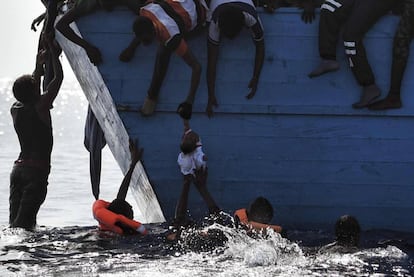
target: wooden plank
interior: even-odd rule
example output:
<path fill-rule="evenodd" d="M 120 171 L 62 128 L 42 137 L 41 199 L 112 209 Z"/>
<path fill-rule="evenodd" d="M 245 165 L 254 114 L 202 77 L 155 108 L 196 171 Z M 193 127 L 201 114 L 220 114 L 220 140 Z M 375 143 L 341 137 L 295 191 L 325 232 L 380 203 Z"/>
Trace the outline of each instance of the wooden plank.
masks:
<path fill-rule="evenodd" d="M 108 145 L 124 173 L 128 170 L 130 161 L 130 155 L 128 145 L 128 141 L 129 137 L 117 112 L 114 103 L 108 90 L 97 68 L 91 64 L 84 50 L 66 39 L 58 32 L 56 32 L 56 38 L 64 51 L 92 109 L 100 125 L 104 132 L 106 141 Z M 159 205 L 156 197 L 149 182 L 141 163 L 138 163 L 131 178 L 131 189 L 135 190 L 134 197 L 135 198 L 144 222 L 163 222 L 165 219 Z M 78 30 L 75 23 L 70 26 L 79 34 Z"/>

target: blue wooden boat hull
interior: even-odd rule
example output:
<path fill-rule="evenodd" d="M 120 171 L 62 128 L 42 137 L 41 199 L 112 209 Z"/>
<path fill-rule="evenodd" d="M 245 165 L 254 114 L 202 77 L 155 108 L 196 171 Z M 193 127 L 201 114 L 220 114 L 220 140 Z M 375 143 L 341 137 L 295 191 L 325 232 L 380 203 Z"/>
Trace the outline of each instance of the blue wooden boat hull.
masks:
<path fill-rule="evenodd" d="M 351 104 L 359 99 L 361 91 L 348 67 L 342 46 L 338 44 L 338 55 L 341 65 L 341 70 L 311 80 L 307 75 L 319 62 L 317 39 L 318 21 L 308 25 L 301 22 L 298 9 L 285 8 L 272 15 L 260 12 L 265 31 L 266 55 L 258 91 L 254 99 L 247 101 L 248 85 L 253 70 L 254 46 L 247 31 L 234 41 L 222 40 L 217 75 L 216 92 L 219 106 L 210 120 L 204 112 L 207 101 L 207 92 L 205 76 L 206 60 L 206 35 L 189 40 L 189 45 L 201 62 L 204 70 L 194 106 L 191 125 L 201 136 L 204 150 L 208 157 L 209 176 L 208 188 L 221 208 L 228 212 L 247 206 L 250 201 L 261 195 L 269 199 L 275 208 L 274 222 L 290 228 L 331 228 L 341 214 L 351 214 L 357 217 L 364 229 L 375 228 L 414 231 L 414 141 L 414 96 L 411 92 L 414 87 L 412 56 L 410 59 L 403 85 L 403 109 L 377 112 L 352 109 Z M 135 57 L 130 63 L 120 63 L 117 56 L 128 44 L 132 36 L 131 26 L 135 15 L 126 10 L 118 10 L 111 13 L 101 12 L 81 18 L 77 23 L 83 37 L 102 50 L 103 62 L 99 67 L 99 72 L 112 98 L 127 135 L 139 139 L 140 145 L 145 149 L 143 163 L 154 193 L 163 214 L 156 218 L 146 218 L 149 222 L 172 218 L 181 188 L 182 178 L 176 162 L 184 124 L 175 111 L 179 103 L 184 100 L 189 87 L 190 69 L 176 55 L 172 58 L 166 79 L 162 87 L 156 113 L 150 117 L 142 117 L 138 111 L 144 100 L 151 78 L 157 45 L 139 47 Z M 392 39 L 399 17 L 387 16 L 374 26 L 365 39 L 365 43 L 371 64 L 384 97 L 389 86 Z M 127 170 L 128 158 L 127 148 L 118 149 L 126 139 L 117 139 L 117 131 L 109 131 L 123 126 L 108 119 L 110 112 L 97 94 L 92 97 L 93 91 L 85 89 L 85 93 L 108 137 L 112 136 L 113 142 L 110 146 L 123 171 Z M 88 63 L 86 56 L 71 54 L 66 45 L 71 43 L 59 38 L 81 84 L 85 88 L 96 80 L 85 78 L 86 69 L 75 65 Z M 193 187 L 188 206 L 191 215 L 198 217 L 207 214 L 207 208 Z M 155 210 L 147 207 L 143 215 Z M 152 200 L 141 199 L 137 202 L 152 201 Z"/>

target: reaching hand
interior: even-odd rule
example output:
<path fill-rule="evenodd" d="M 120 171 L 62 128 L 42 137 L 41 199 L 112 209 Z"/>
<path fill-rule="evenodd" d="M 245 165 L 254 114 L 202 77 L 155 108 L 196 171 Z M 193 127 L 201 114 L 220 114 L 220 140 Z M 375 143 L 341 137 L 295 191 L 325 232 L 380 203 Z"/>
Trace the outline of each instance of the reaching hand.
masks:
<path fill-rule="evenodd" d="M 313 1 L 309 0 L 303 2 L 303 11 L 301 16 L 302 22 L 303 20 L 306 24 L 311 23 L 312 23 L 315 18 L 315 8 L 313 4 Z"/>
<path fill-rule="evenodd" d="M 186 102 L 182 102 L 182 103 L 178 105 L 177 112 L 184 120 L 188 120 L 191 119 L 192 113 L 192 104 Z"/>
<path fill-rule="evenodd" d="M 218 106 L 218 104 L 215 96 L 211 96 L 213 97 L 209 97 L 208 102 L 206 109 L 206 112 L 209 118 L 212 117 L 214 112 L 213 111 L 213 107 L 217 108 Z"/>
<path fill-rule="evenodd" d="M 131 61 L 133 57 L 135 52 L 135 48 L 132 48 L 128 47 L 121 52 L 119 56 L 119 60 L 123 62 L 127 62 Z"/>
<path fill-rule="evenodd" d="M 131 155 L 131 164 L 135 164 L 140 160 L 141 160 L 143 152 L 143 148 L 137 148 L 137 146 L 135 142 L 131 139 L 129 139 L 129 148 Z"/>
<path fill-rule="evenodd" d="M 91 62 L 95 65 L 97 65 L 101 63 L 102 62 L 102 58 L 100 50 L 97 47 L 90 45 L 86 47 L 85 50 Z"/>
<path fill-rule="evenodd" d="M 258 81 L 258 78 L 254 77 L 253 77 L 249 83 L 248 87 L 251 89 L 249 94 L 245 97 L 248 99 L 252 99 L 255 95 L 257 90 Z"/>
<path fill-rule="evenodd" d="M 43 13 L 42 15 L 41 15 L 33 20 L 31 26 L 31 30 L 35 31 L 35 32 L 37 31 L 36 26 L 40 26 L 38 25 L 43 21 L 45 17 Z"/>

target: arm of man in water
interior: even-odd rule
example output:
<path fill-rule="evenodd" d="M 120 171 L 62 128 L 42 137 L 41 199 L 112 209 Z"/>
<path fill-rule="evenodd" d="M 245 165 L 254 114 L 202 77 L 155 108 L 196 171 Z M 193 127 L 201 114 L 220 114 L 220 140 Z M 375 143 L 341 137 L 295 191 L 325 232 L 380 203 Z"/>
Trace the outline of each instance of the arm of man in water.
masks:
<path fill-rule="evenodd" d="M 124 177 L 119 190 L 116 198 L 125 200 L 130 183 L 133 171 L 134 171 L 136 164 L 140 161 L 142 156 L 143 150 L 142 148 L 137 148 L 137 146 L 135 142 L 131 139 L 129 141 L 129 148 L 131 155 L 131 161 L 129 169 Z"/>
<path fill-rule="evenodd" d="M 42 100 L 47 107 L 51 107 L 53 102 L 55 99 L 60 89 L 63 79 L 63 72 L 61 63 L 59 59 L 58 53 L 59 49 L 51 33 L 45 35 L 47 36 L 48 51 L 50 52 L 52 63 L 52 67 L 54 76 L 52 80 L 48 85 L 46 89 L 46 93 L 42 95 Z"/>

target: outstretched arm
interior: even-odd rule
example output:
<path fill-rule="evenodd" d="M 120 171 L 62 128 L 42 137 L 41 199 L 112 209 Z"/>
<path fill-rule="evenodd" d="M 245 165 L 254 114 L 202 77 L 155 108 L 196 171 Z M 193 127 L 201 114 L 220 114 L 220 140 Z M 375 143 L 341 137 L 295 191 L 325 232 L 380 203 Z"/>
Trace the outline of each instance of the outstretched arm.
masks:
<path fill-rule="evenodd" d="M 134 55 L 136 50 L 140 43 L 140 41 L 135 35 L 133 39 L 130 43 L 127 48 L 124 49 L 119 56 L 119 60 L 123 62 L 128 62 L 132 59 Z"/>
<path fill-rule="evenodd" d="M 131 138 L 129 141 L 129 148 L 131 155 L 131 162 L 130 167 L 125 175 L 120 187 L 116 198 L 125 200 L 130 183 L 132 175 L 133 172 L 136 165 L 141 159 L 143 151 L 143 149 L 141 148 L 137 148 L 137 146 Z"/>
<path fill-rule="evenodd" d="M 185 101 L 186 102 L 190 104 L 193 104 L 198 86 L 200 81 L 201 73 L 201 66 L 200 64 L 189 48 L 188 48 L 184 55 L 182 57 L 186 64 L 190 66 L 192 70 L 191 81 L 189 92 Z"/>
<path fill-rule="evenodd" d="M 213 106 L 217 108 L 218 104 L 215 95 L 215 90 L 216 72 L 217 62 L 218 58 L 219 46 L 209 41 L 208 40 L 207 47 L 208 53 L 207 72 L 207 76 L 208 98 L 208 102 L 206 110 L 208 116 L 211 117 L 213 114 Z"/>
<path fill-rule="evenodd" d="M 45 25 L 46 25 L 45 30 L 46 33 L 50 33 L 53 32 L 54 34 L 54 24 L 56 19 L 57 13 L 57 4 L 58 0 L 48 0 L 47 5 L 47 15 Z"/>
<path fill-rule="evenodd" d="M 52 104 L 56 97 L 60 89 L 63 79 L 63 72 L 61 63 L 58 55 L 59 47 L 55 43 L 57 42 L 52 38 L 54 37 L 52 33 L 47 33 L 49 34 L 45 34 L 48 47 L 48 51 L 50 52 L 50 57 L 52 61 L 53 76 L 54 76 L 50 83 L 48 85 L 46 89 L 46 93 L 42 95 L 42 103 L 48 108 L 52 106 Z"/>
<path fill-rule="evenodd" d="M 68 39 L 74 43 L 84 48 L 90 60 L 94 65 L 98 65 L 102 61 L 101 54 L 98 48 L 95 47 L 75 33 L 69 25 L 76 20 L 81 14 L 79 9 L 75 6 L 67 12 L 56 24 L 56 29 L 64 35 Z"/>
<path fill-rule="evenodd" d="M 31 31 L 32 30 L 36 32 L 37 31 L 36 26 L 37 26 L 45 19 L 46 13 L 43 13 L 40 15 L 32 21 L 31 27 Z"/>
<path fill-rule="evenodd" d="M 257 89 L 257 87 L 261 72 L 264 60 L 264 54 L 265 50 L 264 45 L 264 41 L 263 39 L 255 42 L 256 47 L 255 62 L 253 76 L 250 82 L 248 87 L 251 89 L 249 94 L 245 98 L 250 99 L 254 97 L 256 93 Z"/>

